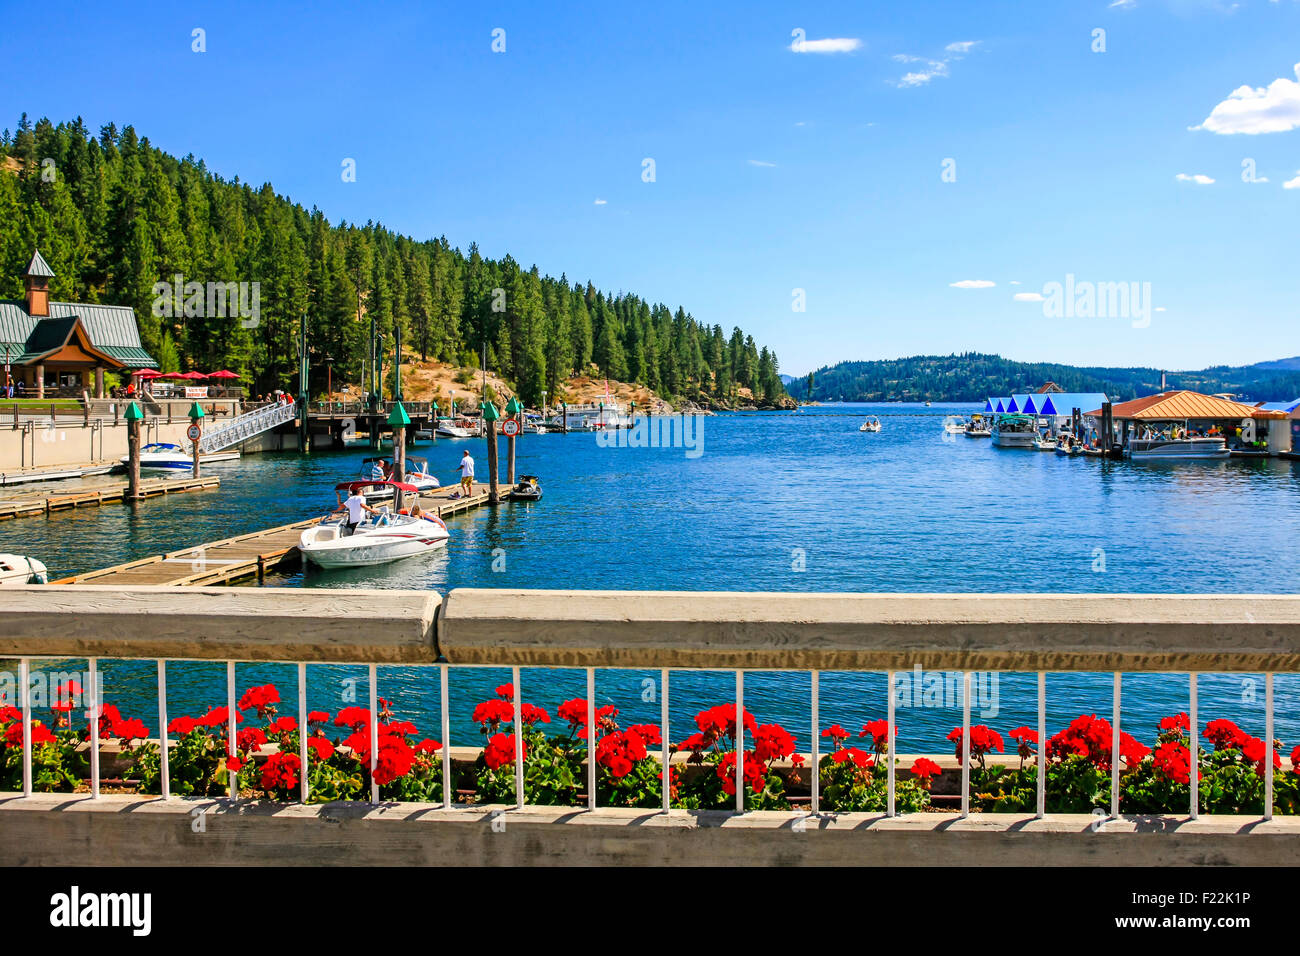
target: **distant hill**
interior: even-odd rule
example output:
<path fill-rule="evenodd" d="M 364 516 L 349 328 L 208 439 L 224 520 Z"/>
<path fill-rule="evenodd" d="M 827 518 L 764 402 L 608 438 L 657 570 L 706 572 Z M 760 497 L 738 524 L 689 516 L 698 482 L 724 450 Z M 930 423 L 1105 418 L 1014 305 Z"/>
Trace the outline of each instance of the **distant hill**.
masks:
<path fill-rule="evenodd" d="M 787 381 L 787 391 L 798 401 L 982 401 L 989 396 L 1033 391 L 1049 380 L 1069 392 L 1104 392 L 1118 402 L 1159 392 L 1162 371 L 1152 368 L 1078 367 L 1064 364 L 1017 362 L 994 354 L 956 353 L 949 355 L 916 356 L 892 360 L 846 361 L 815 370 L 812 391 L 808 393 L 808 376 Z M 1198 371 L 1170 371 L 1166 373 L 1167 388 L 1186 388 L 1207 393 L 1231 392 L 1243 401 L 1283 401 L 1300 396 L 1300 356 L 1238 367 L 1219 366 Z"/>

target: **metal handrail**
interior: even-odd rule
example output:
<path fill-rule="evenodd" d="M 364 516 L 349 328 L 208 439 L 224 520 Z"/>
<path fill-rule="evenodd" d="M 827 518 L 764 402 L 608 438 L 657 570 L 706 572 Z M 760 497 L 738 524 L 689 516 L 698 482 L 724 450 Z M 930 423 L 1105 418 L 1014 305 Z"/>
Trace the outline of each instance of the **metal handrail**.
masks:
<path fill-rule="evenodd" d="M 296 405 L 291 403 L 284 405 L 270 405 L 237 417 L 211 430 L 200 439 L 199 447 L 200 453 L 213 453 L 232 446 L 287 422 L 294 420 L 297 415 Z"/>

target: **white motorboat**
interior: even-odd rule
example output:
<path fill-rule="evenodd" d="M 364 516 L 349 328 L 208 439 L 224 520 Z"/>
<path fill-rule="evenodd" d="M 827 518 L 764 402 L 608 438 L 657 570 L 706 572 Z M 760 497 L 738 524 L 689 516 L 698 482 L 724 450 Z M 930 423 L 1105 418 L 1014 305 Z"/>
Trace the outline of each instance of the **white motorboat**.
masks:
<path fill-rule="evenodd" d="M 428 470 L 428 459 L 421 457 L 406 455 L 403 480 L 411 485 L 421 493 L 430 492 L 440 487 L 440 483 Z"/>
<path fill-rule="evenodd" d="M 968 424 L 964 419 L 959 416 L 947 416 L 944 420 L 943 426 L 945 434 L 954 435 L 963 433 L 967 431 Z"/>
<path fill-rule="evenodd" d="M 479 436 L 477 424 L 467 419 L 439 419 L 436 432 L 439 437 L 454 438 L 471 438 Z"/>
<path fill-rule="evenodd" d="M 1033 440 L 1032 445 L 1036 450 L 1048 452 L 1052 452 L 1056 450 L 1057 446 L 1057 442 L 1049 437 L 1045 437 L 1040 435 Z"/>
<path fill-rule="evenodd" d="M 1020 414 L 1004 414 L 997 417 L 991 432 L 993 443 L 996 447 L 1019 448 L 1033 448 L 1033 442 L 1039 437 L 1036 420 L 1031 416 Z"/>
<path fill-rule="evenodd" d="M 48 583 L 48 574 L 46 566 L 36 559 L 8 553 L 0 553 L 0 586 L 9 586 Z"/>
<path fill-rule="evenodd" d="M 1143 438 L 1130 437 L 1124 451 L 1125 456 L 1135 461 L 1146 460 L 1212 460 L 1229 458 L 1231 453 L 1227 447 L 1225 437 L 1201 436 L 1175 438 L 1157 435 L 1153 437 Z"/>
<path fill-rule="evenodd" d="M 191 453 L 187 453 L 180 445 L 169 443 L 152 443 L 142 446 L 140 454 L 140 471 L 184 472 L 193 470 L 193 463 Z M 129 467 L 129 455 L 121 457 L 120 461 L 123 466 Z"/>
<path fill-rule="evenodd" d="M 966 436 L 973 438 L 991 437 L 992 432 L 988 422 L 981 413 L 973 413 L 971 419 L 965 429 Z"/>
<path fill-rule="evenodd" d="M 859 432 L 868 432 L 877 433 L 881 431 L 882 427 L 880 420 L 874 416 L 869 416 L 859 427 Z"/>
<path fill-rule="evenodd" d="M 379 514 L 367 517 L 351 534 L 347 533 L 346 514 L 328 518 L 302 532 L 298 548 L 305 559 L 323 568 L 365 567 L 383 564 L 431 552 L 445 546 L 449 537 L 445 524 L 435 515 L 392 514 L 385 507 Z M 393 488 L 414 495 L 417 491 L 414 486 L 403 483 L 388 482 Z M 351 492 L 364 490 L 368 483 L 355 482 L 339 486 Z"/>

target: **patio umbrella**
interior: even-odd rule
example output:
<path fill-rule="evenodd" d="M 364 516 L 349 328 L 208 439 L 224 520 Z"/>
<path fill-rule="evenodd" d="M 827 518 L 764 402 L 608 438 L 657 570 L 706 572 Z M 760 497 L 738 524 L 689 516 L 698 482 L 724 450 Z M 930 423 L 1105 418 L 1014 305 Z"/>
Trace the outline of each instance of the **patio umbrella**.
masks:
<path fill-rule="evenodd" d="M 237 374 L 224 369 L 216 372 L 210 373 L 207 377 L 211 379 L 237 379 L 241 377 Z"/>
<path fill-rule="evenodd" d="M 153 369 L 143 369 L 131 373 L 133 377 L 144 379 L 152 379 L 162 377 L 163 373 Z"/>
<path fill-rule="evenodd" d="M 208 376 L 197 371 L 189 371 L 191 372 L 181 373 L 175 376 L 176 377 L 191 380 L 199 380 L 206 379 Z"/>

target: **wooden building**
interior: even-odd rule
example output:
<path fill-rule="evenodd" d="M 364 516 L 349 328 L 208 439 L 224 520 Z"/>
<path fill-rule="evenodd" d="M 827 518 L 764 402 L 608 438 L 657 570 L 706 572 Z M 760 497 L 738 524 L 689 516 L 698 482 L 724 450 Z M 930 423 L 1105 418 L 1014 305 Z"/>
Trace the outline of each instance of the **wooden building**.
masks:
<path fill-rule="evenodd" d="M 25 298 L 16 300 L 0 300 L 0 351 L 4 352 L 5 371 L 0 385 L 22 383 L 21 394 L 25 397 L 45 398 L 53 394 L 81 395 L 83 391 L 97 398 L 105 395 L 104 371 L 108 370 L 127 375 L 142 369 L 157 369 L 157 362 L 143 349 L 134 312 L 131 307 L 49 301 L 49 279 L 55 275 L 37 250 L 24 273 Z"/>

